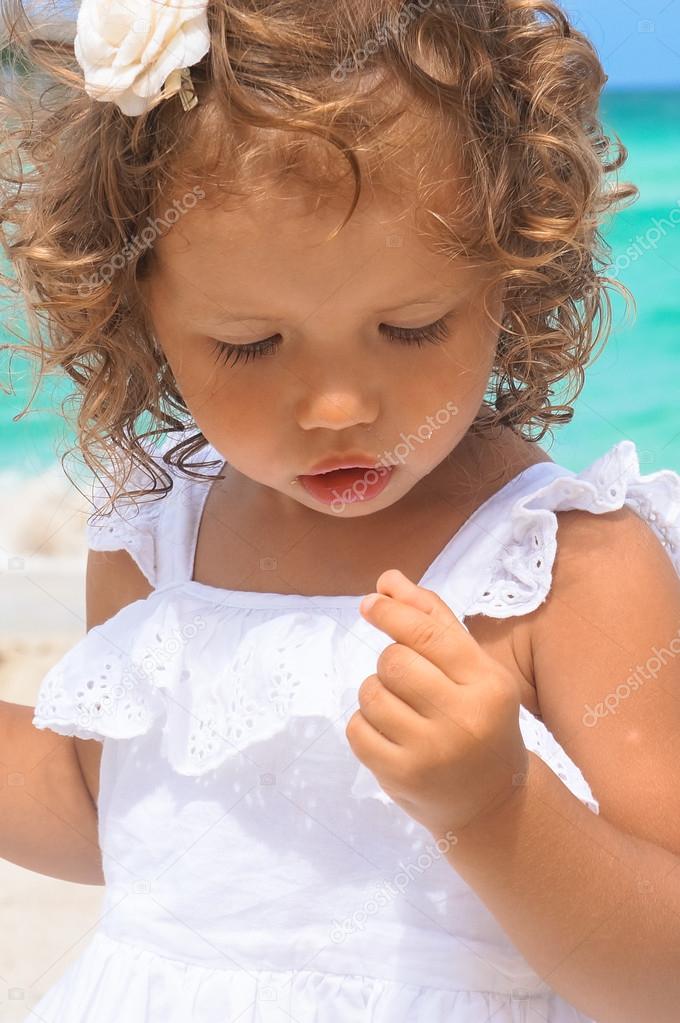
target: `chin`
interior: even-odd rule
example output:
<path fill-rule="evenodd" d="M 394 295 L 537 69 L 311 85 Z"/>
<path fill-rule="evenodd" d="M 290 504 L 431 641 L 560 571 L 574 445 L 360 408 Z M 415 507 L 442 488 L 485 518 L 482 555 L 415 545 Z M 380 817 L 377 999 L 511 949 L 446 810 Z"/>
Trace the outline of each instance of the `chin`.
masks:
<path fill-rule="evenodd" d="M 369 502 L 363 502 L 359 501 L 338 505 L 334 508 L 320 504 L 314 504 L 314 510 L 326 515 L 328 518 L 339 519 L 350 519 L 366 517 L 384 510 L 397 502 L 400 498 L 393 498 L 391 499 L 386 499 L 382 502 L 377 499 Z"/>

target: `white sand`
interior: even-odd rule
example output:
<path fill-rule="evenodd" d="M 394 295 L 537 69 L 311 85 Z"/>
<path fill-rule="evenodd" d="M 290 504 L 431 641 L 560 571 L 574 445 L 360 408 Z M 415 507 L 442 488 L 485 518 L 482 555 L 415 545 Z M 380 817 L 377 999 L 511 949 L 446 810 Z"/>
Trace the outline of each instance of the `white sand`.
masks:
<path fill-rule="evenodd" d="M 85 523 L 93 507 L 56 466 L 34 477 L 20 478 L 9 473 L 0 475 L 0 638 L 20 636 L 37 640 L 85 630 L 84 594 L 87 551 Z"/>
<path fill-rule="evenodd" d="M 82 636 L 85 632 L 85 559 L 63 559 L 61 567 L 58 559 L 33 559 L 27 560 L 25 569 L 0 573 L 0 640 L 22 639 L 32 645 L 40 645 L 44 640 L 59 641 L 64 635 Z"/>
<path fill-rule="evenodd" d="M 32 872 L 0 858 L 0 1020 L 4 1023 L 40 1023 L 40 1017 L 28 1013 L 42 995 L 62 974 L 69 963 L 83 950 L 97 921 L 104 892 L 103 886 L 79 885 Z M 0 639 L 0 695 L 3 700 L 34 706 L 39 684 L 45 673 L 78 638 L 78 633 L 65 634 L 59 639 Z"/>
<path fill-rule="evenodd" d="M 85 633 L 85 566 L 86 560 L 85 517 L 92 509 L 58 469 L 25 481 L 6 477 L 0 479 L 0 700 L 34 706 L 39 685 L 47 670 Z M 0 859 L 0 1023 L 41 1023 L 30 1010 L 86 946 L 98 918 L 105 888 L 57 880 Z M 2 776 L 0 798 L 6 782 Z"/>

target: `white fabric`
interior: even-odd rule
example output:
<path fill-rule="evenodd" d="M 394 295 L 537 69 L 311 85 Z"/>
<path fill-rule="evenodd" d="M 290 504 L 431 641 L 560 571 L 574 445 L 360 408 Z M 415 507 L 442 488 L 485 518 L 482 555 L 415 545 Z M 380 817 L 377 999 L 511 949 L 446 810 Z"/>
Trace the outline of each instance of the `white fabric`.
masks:
<path fill-rule="evenodd" d="M 99 807 L 99 834 L 107 885 L 101 920 L 87 948 L 33 1010 L 42 1023 L 189 1023 L 485 1023 L 587 1023 L 586 1018 L 542 981 L 507 937 L 485 905 L 452 869 L 428 832 L 393 803 L 348 745 L 343 729 L 357 705 L 356 692 L 390 638 L 364 621 L 357 609 L 362 595 L 308 596 L 227 590 L 191 580 L 196 539 L 209 484 L 176 477 L 171 495 L 88 524 L 89 544 L 97 550 L 127 549 L 157 589 L 89 633 L 44 676 L 33 720 L 38 727 L 103 741 Z M 440 594 L 460 619 L 479 612 L 500 618 L 528 613 L 550 592 L 559 510 L 578 507 L 597 514 L 629 504 L 650 523 L 680 573 L 680 477 L 669 469 L 641 477 L 635 445 L 623 440 L 580 474 L 546 461 L 528 468 L 483 504 L 441 551 L 419 582 Z M 523 739 L 594 813 L 600 807 L 585 778 L 540 720 L 522 706 L 519 718 Z"/>

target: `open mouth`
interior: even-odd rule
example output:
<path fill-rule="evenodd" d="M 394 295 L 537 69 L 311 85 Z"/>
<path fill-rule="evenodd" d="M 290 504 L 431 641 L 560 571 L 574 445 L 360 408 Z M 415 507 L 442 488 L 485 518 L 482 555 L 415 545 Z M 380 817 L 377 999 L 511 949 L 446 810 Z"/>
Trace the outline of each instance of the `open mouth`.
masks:
<path fill-rule="evenodd" d="M 374 499 L 389 483 L 394 471 L 395 466 L 380 466 L 376 468 L 359 467 L 339 469 L 319 474 L 298 476 L 297 478 L 308 492 L 317 499 L 327 504 L 338 502 L 345 504 Z"/>

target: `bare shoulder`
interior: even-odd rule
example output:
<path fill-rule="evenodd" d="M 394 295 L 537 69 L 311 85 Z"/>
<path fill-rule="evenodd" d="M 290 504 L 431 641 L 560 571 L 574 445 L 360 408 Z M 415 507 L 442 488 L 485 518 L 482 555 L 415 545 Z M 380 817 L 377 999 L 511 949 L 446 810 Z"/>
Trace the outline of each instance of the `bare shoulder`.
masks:
<path fill-rule="evenodd" d="M 488 650 L 512 670 L 513 657 L 524 692 L 522 703 L 535 713 L 585 777 L 598 803 L 601 816 L 620 829 L 680 855 L 680 789 L 676 747 L 680 726 L 680 575 L 654 528 L 626 504 L 619 510 L 597 514 L 576 509 L 557 512 L 557 543 L 550 588 L 543 603 L 530 614 L 498 621 L 481 616 L 468 620 L 476 625 L 474 635 Z M 529 705 L 532 693 L 537 710 Z"/>
<path fill-rule="evenodd" d="M 587 633 L 594 643 L 598 635 L 603 642 L 616 631 L 624 639 L 626 614 L 635 608 L 636 623 L 652 631 L 659 618 L 659 603 L 663 594 L 673 593 L 680 584 L 673 562 L 650 524 L 625 504 L 618 510 L 596 514 L 576 509 L 557 512 L 557 544 L 550 589 L 544 603 L 525 619 L 530 632 L 534 662 L 542 646 L 561 644 L 566 651 L 578 633 Z"/>
<path fill-rule="evenodd" d="M 152 587 L 127 551 L 122 550 L 106 552 L 90 550 L 88 554 L 86 577 L 86 625 L 87 631 L 109 619 L 125 606 L 137 600 L 146 598 L 152 591 Z M 91 796 L 96 806 L 98 798 L 102 742 L 94 739 L 83 739 L 73 737 L 81 769 Z"/>
<path fill-rule="evenodd" d="M 623 595 L 631 590 L 639 596 L 662 578 L 672 587 L 676 573 L 670 559 L 650 525 L 628 505 L 617 510 L 597 514 L 577 508 L 557 512 L 557 543 L 550 588 L 544 602 L 535 610 L 519 619 L 523 642 L 524 666 L 532 684 L 536 684 L 537 662 L 541 649 L 560 643 L 566 651 L 585 626 L 594 643 L 598 634 L 603 638 L 607 636 Z M 638 609 L 642 615 L 652 605 L 648 602 Z"/>
<path fill-rule="evenodd" d="M 543 721 L 567 754 L 581 768 L 600 804 L 600 813 L 619 827 L 680 854 L 680 798 L 676 746 L 680 725 L 680 628 L 680 577 L 669 553 L 651 525 L 627 505 L 618 510 L 597 514 L 575 510 L 557 513 L 558 535 L 551 588 L 544 603 L 527 618 L 531 633 L 532 672 Z"/>
<path fill-rule="evenodd" d="M 89 550 L 88 555 L 86 577 L 86 599 L 87 631 L 107 620 L 128 604 L 148 596 L 154 589 L 126 550 L 101 551 Z"/>
<path fill-rule="evenodd" d="M 545 603 L 534 612 L 533 621 L 536 627 L 551 617 L 551 631 L 556 628 L 569 629 L 564 622 L 565 601 L 576 595 L 592 603 L 602 602 L 602 614 L 611 609 L 622 588 L 627 592 L 631 587 L 642 595 L 642 586 L 662 579 L 669 582 L 677 576 L 670 557 L 650 524 L 629 506 L 625 505 L 618 510 L 596 514 L 578 509 L 557 512 L 558 529 L 556 554 L 553 567 L 551 588 Z"/>

